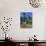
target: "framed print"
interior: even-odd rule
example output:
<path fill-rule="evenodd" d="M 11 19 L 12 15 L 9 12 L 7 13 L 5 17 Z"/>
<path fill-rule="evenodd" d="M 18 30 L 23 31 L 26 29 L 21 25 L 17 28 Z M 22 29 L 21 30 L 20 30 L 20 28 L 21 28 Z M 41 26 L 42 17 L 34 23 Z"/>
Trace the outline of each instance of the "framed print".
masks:
<path fill-rule="evenodd" d="M 20 15 L 20 27 L 23 28 L 32 28 L 32 12 L 21 12 Z"/>

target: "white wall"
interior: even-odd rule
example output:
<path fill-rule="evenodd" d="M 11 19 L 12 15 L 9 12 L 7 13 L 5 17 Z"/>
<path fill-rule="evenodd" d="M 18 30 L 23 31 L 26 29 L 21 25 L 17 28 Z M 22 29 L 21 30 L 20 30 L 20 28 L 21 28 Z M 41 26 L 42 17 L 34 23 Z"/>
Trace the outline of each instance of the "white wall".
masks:
<path fill-rule="evenodd" d="M 46 12 L 45 14 L 46 10 L 42 8 L 43 9 L 38 9 L 37 11 L 35 10 L 34 14 L 35 12 L 33 21 L 34 23 L 33 22 L 34 26 L 33 30 L 34 34 L 36 34 L 38 39 L 41 40 L 45 40 L 45 36 L 46 37 L 44 34 L 46 33 L 44 33 L 45 29 L 45 18 Z"/>
<path fill-rule="evenodd" d="M 46 38 L 44 37 L 44 30 L 46 29 L 44 27 L 45 27 L 45 15 L 46 15 L 45 11 L 46 12 L 46 9 L 45 8 L 33 8 L 29 4 L 28 0 L 0 0 L 0 17 L 6 16 L 6 17 L 8 16 L 8 17 L 13 17 L 13 22 L 12 22 L 12 25 L 10 31 L 7 32 L 11 35 L 13 35 L 11 37 L 14 37 L 14 39 L 16 38 L 18 40 L 19 39 L 19 40 L 27 40 L 29 37 L 32 37 L 35 34 L 37 35 L 37 37 L 39 40 L 44 40 Z M 32 11 L 33 14 L 33 26 L 32 29 L 22 29 L 20 28 L 20 15 L 19 14 L 21 11 Z M 2 36 L 0 36 L 0 39 L 2 39 Z M 2 31 L 0 32 L 1 33 Z M 45 13 L 45 14 L 44 14 Z M 45 33 L 46 34 L 46 33 Z M 1 35 L 2 35 L 2 34 Z"/>
<path fill-rule="evenodd" d="M 46 14 L 45 16 L 45 27 L 44 31 L 45 29 L 44 34 L 44 39 L 46 39 Z"/>

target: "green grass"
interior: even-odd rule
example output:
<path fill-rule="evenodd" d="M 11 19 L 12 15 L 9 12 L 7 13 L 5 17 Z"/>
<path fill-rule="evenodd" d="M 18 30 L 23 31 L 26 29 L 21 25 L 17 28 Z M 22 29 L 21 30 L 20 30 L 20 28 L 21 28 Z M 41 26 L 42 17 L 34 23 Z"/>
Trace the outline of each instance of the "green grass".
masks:
<path fill-rule="evenodd" d="M 22 17 L 24 18 L 26 23 L 24 24 L 25 23 L 21 24 L 20 25 L 21 28 L 26 28 L 28 24 L 29 25 L 32 25 L 32 20 L 30 19 L 26 16 Z"/>

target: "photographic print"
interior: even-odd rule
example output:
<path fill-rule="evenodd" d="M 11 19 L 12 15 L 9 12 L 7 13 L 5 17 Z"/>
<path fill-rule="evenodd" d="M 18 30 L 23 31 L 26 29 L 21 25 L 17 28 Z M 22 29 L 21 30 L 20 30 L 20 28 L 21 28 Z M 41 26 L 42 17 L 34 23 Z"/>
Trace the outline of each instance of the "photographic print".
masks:
<path fill-rule="evenodd" d="M 20 27 L 23 28 L 32 28 L 32 12 L 21 12 L 20 15 Z"/>

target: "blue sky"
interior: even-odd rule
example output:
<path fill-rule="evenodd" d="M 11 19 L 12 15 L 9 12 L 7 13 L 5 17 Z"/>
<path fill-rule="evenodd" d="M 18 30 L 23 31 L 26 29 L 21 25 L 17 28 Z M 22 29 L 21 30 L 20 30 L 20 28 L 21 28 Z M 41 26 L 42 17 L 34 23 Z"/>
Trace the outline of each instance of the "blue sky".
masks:
<path fill-rule="evenodd" d="M 32 12 L 21 12 L 20 15 L 23 16 L 28 16 L 32 17 Z"/>

